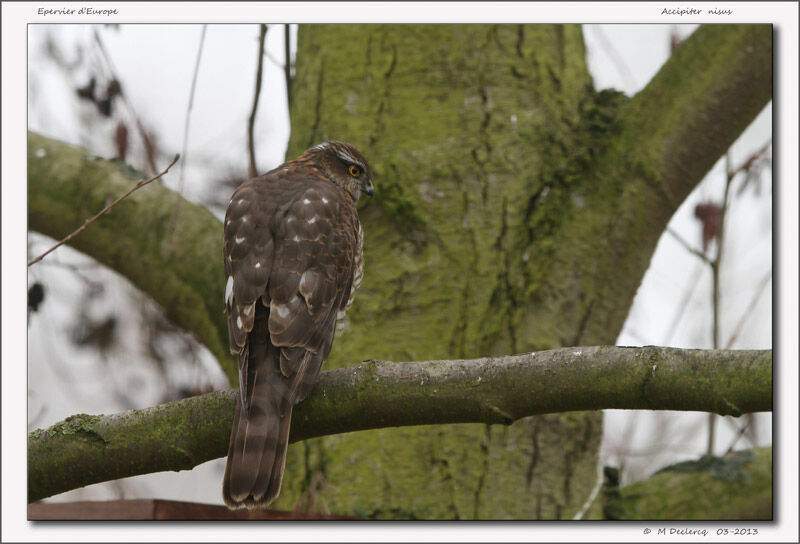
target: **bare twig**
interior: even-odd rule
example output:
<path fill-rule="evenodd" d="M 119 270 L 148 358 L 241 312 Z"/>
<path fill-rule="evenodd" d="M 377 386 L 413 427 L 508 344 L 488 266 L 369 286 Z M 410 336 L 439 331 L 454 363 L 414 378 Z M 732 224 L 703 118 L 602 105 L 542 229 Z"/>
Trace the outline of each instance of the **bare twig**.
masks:
<path fill-rule="evenodd" d="M 595 485 L 584 503 L 578 512 L 573 516 L 572 520 L 581 520 L 594 502 L 602 486 L 604 478 L 604 471 L 602 463 L 598 462 L 597 471 L 597 477 Z"/>
<path fill-rule="evenodd" d="M 744 161 L 728 174 L 735 175 L 741 172 L 747 172 L 752 166 L 755 161 L 766 156 L 772 143 L 772 138 L 769 138 L 759 149 L 754 152 Z"/>
<path fill-rule="evenodd" d="M 290 29 L 290 24 L 284 24 L 284 63 L 283 65 L 286 85 L 287 105 L 289 110 L 291 111 L 292 99 L 292 83 L 291 68 Z"/>
<path fill-rule="evenodd" d="M 260 24 L 260 34 L 258 64 L 256 78 L 256 84 L 252 108 L 248 123 L 248 138 L 249 160 L 249 174 L 250 178 L 258 176 L 258 172 L 256 167 L 254 145 L 254 136 L 253 136 L 255 120 L 260 94 L 262 79 L 264 51 L 264 47 L 267 30 L 267 24 Z"/>
<path fill-rule="evenodd" d="M 721 312 L 720 307 L 720 271 L 723 253 L 725 219 L 728 206 L 731 184 L 738 171 L 733 168 L 730 150 L 726 154 L 726 183 L 722 203 L 720 207 L 719 224 L 717 235 L 717 249 L 715 257 L 710 263 L 712 270 L 712 348 L 718 349 L 720 342 L 720 336 L 719 325 Z M 713 455 L 717 417 L 711 412 L 708 417 L 709 430 L 706 455 Z"/>
<path fill-rule="evenodd" d="M 668 228 L 667 232 L 675 238 L 685 249 L 699 258 L 711 267 L 712 275 L 712 345 L 715 350 L 721 345 L 719 325 L 720 321 L 720 272 L 723 253 L 723 247 L 725 218 L 730 199 L 730 191 L 733 182 L 738 174 L 743 173 L 747 176 L 744 185 L 748 180 L 752 169 L 758 167 L 758 162 L 767 154 L 772 143 L 771 138 L 737 167 L 733 167 L 730 151 L 726 154 L 726 181 L 724 193 L 719 209 L 718 225 L 715 234 L 717 245 L 717 251 L 712 260 L 702 252 L 695 249 L 676 232 Z M 770 272 L 761 282 L 745 313 L 740 319 L 733 333 L 727 343 L 726 348 L 729 348 L 738 336 L 746 319 L 750 314 L 771 277 Z M 708 416 L 708 430 L 707 455 L 713 455 L 717 417 L 711 412 Z M 685 298 L 678 313 L 680 316 L 686 304 Z"/>
<path fill-rule="evenodd" d="M 181 203 L 184 183 L 184 177 L 188 147 L 188 140 L 191 112 L 192 111 L 197 79 L 203 48 L 207 25 L 203 25 L 200 38 L 197 55 L 187 108 L 185 119 L 182 151 L 181 155 L 185 158 L 180 167 L 178 186 L 175 205 L 172 217 L 170 222 L 168 240 L 170 239 L 175 227 Z"/>
<path fill-rule="evenodd" d="M 757 163 L 767 154 L 772 143 L 771 138 L 737 167 L 733 166 L 730 151 L 726 154 L 726 181 L 724 193 L 719 209 L 718 224 L 714 233 L 717 243 L 717 250 L 712 260 L 703 253 L 695 249 L 676 232 L 668 228 L 667 232 L 675 238 L 685 249 L 699 258 L 711 267 L 712 275 L 712 345 L 715 350 L 721 345 L 720 335 L 720 273 L 723 251 L 725 219 L 730 199 L 730 191 L 734 180 L 739 173 L 745 173 L 746 177 L 744 184 L 748 181 L 751 169 L 758 167 Z M 748 308 L 745 313 L 740 319 L 734 332 L 727 344 L 729 348 L 740 332 L 744 322 L 755 306 L 772 273 L 770 273 L 761 283 Z M 708 431 L 707 454 L 712 456 L 714 447 L 716 422 L 718 418 L 712 412 L 708 417 Z M 685 299 L 681 307 L 685 306 Z"/>
<path fill-rule="evenodd" d="M 688 251 L 696 256 L 702 260 L 707 264 L 711 264 L 710 259 L 702 252 L 694 248 L 679 234 L 671 228 L 667 228 L 667 233 L 672 236 Z"/>
<path fill-rule="evenodd" d="M 197 55 L 187 108 L 185 119 L 182 152 L 181 154 L 184 158 L 180 169 L 179 180 L 179 186 L 178 193 L 182 191 L 186 161 L 190 120 L 199 69 L 203 48 L 207 25 L 203 25 L 199 42 Z"/>
<path fill-rule="evenodd" d="M 635 79 L 627 65 L 619 53 L 605 34 L 600 25 L 589 25 L 599 42 L 601 47 L 613 64 L 621 77 L 625 85 L 631 92 L 635 92 L 638 86 Z"/>
<path fill-rule="evenodd" d="M 746 188 L 755 180 L 756 188 L 755 192 L 758 194 L 759 181 L 762 169 L 767 166 L 770 166 L 772 162 L 771 151 L 772 139 L 768 139 L 766 143 L 761 148 L 756 151 L 741 164 L 736 172 L 744 172 L 744 178 L 739 187 L 736 195 L 741 195 Z"/>
<path fill-rule="evenodd" d="M 112 202 L 97 214 L 91 218 L 85 221 L 83 225 L 64 238 L 52 247 L 39 256 L 34 259 L 27 264 L 28 267 L 42 260 L 47 255 L 62 245 L 66 243 L 85 230 L 90 225 L 135 191 L 160 178 L 167 173 L 170 169 L 179 159 L 180 155 L 177 153 L 171 163 L 159 174 L 149 179 L 140 181 L 126 193 Z"/>
<path fill-rule="evenodd" d="M 689 305 L 689 302 L 692 298 L 696 289 L 700 284 L 699 280 L 703 270 L 703 266 L 698 264 L 694 275 L 690 283 L 690 287 L 685 293 L 678 306 L 677 311 L 671 323 L 666 336 L 663 341 L 662 345 L 669 345 L 673 335 L 682 319 L 685 312 Z"/>
<path fill-rule="evenodd" d="M 276 58 L 267 50 L 265 50 L 264 53 L 265 58 L 266 58 L 276 67 L 282 70 L 284 67 L 283 63 L 281 62 Z"/>
<path fill-rule="evenodd" d="M 726 345 L 725 349 L 729 349 L 735 341 L 740 333 L 746 320 L 752 313 L 765 288 L 768 284 L 772 277 L 772 270 L 770 270 L 761 281 L 747 308 L 741 317 Z"/>
<path fill-rule="evenodd" d="M 746 420 L 744 425 L 738 428 L 738 432 L 736 434 L 729 447 L 726 449 L 726 454 L 732 453 L 733 449 L 740 439 L 745 435 L 749 428 L 751 421 Z M 746 415 L 752 415 L 751 413 Z M 752 444 L 755 446 L 755 443 Z"/>

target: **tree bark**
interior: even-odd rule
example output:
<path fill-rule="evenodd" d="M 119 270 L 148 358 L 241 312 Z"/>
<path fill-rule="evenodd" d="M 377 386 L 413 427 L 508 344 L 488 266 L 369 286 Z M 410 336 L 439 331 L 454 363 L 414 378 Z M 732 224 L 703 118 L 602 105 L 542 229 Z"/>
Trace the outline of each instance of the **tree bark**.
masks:
<path fill-rule="evenodd" d="M 461 358 L 551 349 L 562 346 L 612 344 L 618 335 L 659 238 L 681 201 L 771 98 L 771 27 L 749 25 L 700 27 L 643 91 L 632 99 L 610 91 L 593 91 L 580 28 L 567 25 L 372 25 L 347 27 L 300 26 L 289 157 L 324 139 L 347 140 L 360 148 L 373 166 L 377 195 L 360 209 L 365 235 L 365 277 L 350 314 L 350 330 L 336 342 L 328 367 L 367 357 L 394 360 Z M 380 430 L 307 442 L 291 451 L 279 507 L 290 508 L 309 493 L 333 512 L 355 512 L 370 518 L 562 518 L 577 510 L 593 486 L 602 425 L 600 413 L 534 417 L 502 430 L 483 425 Z M 328 485 L 319 491 L 309 486 L 322 478 Z"/>
<path fill-rule="evenodd" d="M 235 359 L 229 354 L 227 324 L 223 314 L 222 225 L 207 209 L 183 200 L 172 233 L 170 229 L 177 195 L 157 181 L 134 193 L 68 243 L 119 273 L 162 307 L 168 319 L 193 334 L 217 357 L 231 384 L 238 384 L 238 368 Z M 28 228 L 58 240 L 64 238 L 114 199 L 127 192 L 144 175 L 115 160 L 110 161 L 89 155 L 86 150 L 28 132 Z"/>
<path fill-rule="evenodd" d="M 618 491 L 614 519 L 635 520 L 773 520 L 773 470 L 772 447 L 766 447 L 736 452 L 722 457 L 705 456 L 698 460 L 680 463 L 662 469 L 646 480 L 622 487 Z M 739 528 L 741 536 L 754 535 L 753 528 Z M 736 527 L 727 527 L 729 535 L 737 536 Z"/>
<path fill-rule="evenodd" d="M 485 359 L 402 363 L 370 361 L 353 366 L 324 372 L 312 395 L 294 410 L 290 441 L 376 428 L 453 423 L 510 424 L 526 416 L 608 408 L 692 410 L 734 415 L 772 409 L 772 351 L 687 350 L 666 348 L 583 347 Z M 93 483 L 165 470 L 187 470 L 203 462 L 226 455 L 233 411 L 238 393 L 235 389 L 193 397 L 151 408 L 107 416 L 76 415 L 49 428 L 30 433 L 28 443 L 29 502 Z"/>

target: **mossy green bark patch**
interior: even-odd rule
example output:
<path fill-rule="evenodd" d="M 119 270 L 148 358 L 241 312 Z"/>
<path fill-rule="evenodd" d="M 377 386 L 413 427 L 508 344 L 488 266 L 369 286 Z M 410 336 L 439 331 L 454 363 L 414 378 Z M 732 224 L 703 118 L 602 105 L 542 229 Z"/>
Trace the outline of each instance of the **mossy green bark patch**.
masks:
<path fill-rule="evenodd" d="M 227 451 L 229 429 L 232 424 L 235 393 L 231 390 L 212 393 L 138 411 L 134 411 L 108 416 L 75 415 L 46 429 L 37 429 L 28 435 L 28 498 L 30 502 L 68 490 L 94 483 L 163 470 L 167 467 L 177 471 L 190 469 L 200 463 L 218 457 Z"/>
<path fill-rule="evenodd" d="M 557 226 L 571 218 L 571 188 L 584 180 L 570 155 L 587 138 L 582 109 L 592 98 L 580 26 L 470 25 L 350 25 L 343 36 L 341 26 L 300 26 L 289 157 L 325 139 L 349 140 L 363 151 L 372 165 L 377 195 L 361 205 L 360 215 L 365 234 L 365 278 L 349 313 L 349 328 L 337 339 L 327 366 L 333 367 L 367 358 L 414 361 L 510 353 L 533 346 L 531 340 L 540 335 L 539 345 L 549 347 L 561 343 L 541 324 L 538 334 L 519 337 L 517 331 L 532 285 L 544 285 L 548 272 L 537 255 L 551 253 Z M 288 458 L 285 487 L 278 505 L 293 505 L 311 478 L 308 471 L 323 474 L 328 485 L 315 492 L 318 501 L 333 510 L 379 518 L 470 519 L 555 517 L 567 514 L 591 484 L 568 476 L 550 464 L 563 461 L 563 448 L 552 424 L 538 427 L 537 469 L 530 469 L 533 431 L 520 423 L 506 430 L 473 425 L 371 431 L 316 441 L 308 460 L 295 445 Z M 599 436 L 600 414 L 576 416 L 594 429 L 585 452 L 574 460 L 591 468 Z M 532 205 L 532 195 L 550 192 Z M 299 475 L 289 467 L 301 461 Z M 539 230 L 531 238 L 529 223 Z"/>
<path fill-rule="evenodd" d="M 663 469 L 645 481 L 620 488 L 621 503 L 624 519 L 693 520 L 773 520 L 772 493 L 772 447 L 731 453 L 721 458 L 704 457 L 696 461 L 682 463 Z"/>
<path fill-rule="evenodd" d="M 350 314 L 350 328 L 336 341 L 328 366 L 335 367 L 361 359 L 422 360 L 516 353 L 572 345 L 613 344 L 661 234 L 681 199 L 736 136 L 768 99 L 764 85 L 741 84 L 748 72 L 737 65 L 759 63 L 757 74 L 769 67 L 764 28 L 702 28 L 682 46 L 694 69 L 683 72 L 680 61 L 670 61 L 643 95 L 632 100 L 614 91 L 594 92 L 586 65 L 580 27 L 571 25 L 349 25 L 300 26 L 289 157 L 325 139 L 349 140 L 364 152 L 373 167 L 376 196 L 360 206 L 365 235 L 365 278 Z M 393 473 L 417 465 L 413 480 L 436 486 L 436 503 L 457 505 L 444 510 L 386 492 L 381 498 L 339 479 L 316 495 L 334 505 L 333 493 L 350 496 L 375 516 L 418 517 L 511 516 L 503 497 L 516 491 L 454 485 L 425 455 L 415 458 L 412 451 L 427 451 L 438 430 L 376 432 L 380 439 L 351 436 L 354 445 L 326 456 L 325 467 L 311 463 L 308 470 L 332 475 L 349 450 L 370 449 L 375 441 L 394 445 L 371 472 L 390 489 L 399 484 Z M 704 146 L 687 146 L 685 178 L 678 181 L 661 152 L 676 154 L 687 134 L 681 118 L 692 114 L 700 125 L 709 112 L 738 119 L 711 133 L 715 139 L 711 155 L 700 151 Z M 541 515 L 563 515 L 568 501 L 591 490 L 594 476 L 553 487 L 545 476 Z M 714 106 L 729 87 L 727 73 L 745 94 L 744 109 Z M 560 449 L 539 450 L 545 466 L 576 438 L 557 436 Z M 459 438 L 459 431 L 449 429 L 458 450 L 472 451 L 475 437 Z M 689 81 L 697 102 L 672 85 L 672 81 Z M 534 492 L 526 487 L 517 502 L 530 503 Z M 594 474 L 591 458 L 585 457 L 586 475 Z M 695 125 L 694 138 L 710 133 Z M 598 415 L 575 416 L 598 423 Z M 650 127 L 654 114 L 665 123 Z M 747 48 L 757 54 L 741 58 Z M 316 449 L 328 448 L 326 439 Z"/>

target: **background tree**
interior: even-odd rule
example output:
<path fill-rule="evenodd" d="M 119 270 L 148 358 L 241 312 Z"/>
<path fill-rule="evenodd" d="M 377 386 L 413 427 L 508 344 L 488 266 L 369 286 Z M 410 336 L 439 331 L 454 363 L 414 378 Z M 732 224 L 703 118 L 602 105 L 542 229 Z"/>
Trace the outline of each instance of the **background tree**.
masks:
<path fill-rule="evenodd" d="M 331 27 L 303 27 L 298 41 L 298 66 L 293 92 L 291 156 L 317 140 L 335 138 L 353 141 L 371 159 L 380 185 L 378 198 L 361 211 L 366 233 L 367 275 L 344 338 L 338 341 L 333 365 L 368 358 L 417 360 L 519 352 L 568 345 L 610 344 L 615 340 L 656 243 L 672 213 L 717 158 L 770 99 L 770 27 L 714 27 L 698 29 L 643 92 L 630 101 L 615 92 L 594 93 L 586 68 L 582 37 L 577 27 L 475 26 L 376 27 L 356 27 L 346 41 Z M 599 413 L 535 417 L 501 429 L 480 425 L 384 430 L 319 439 L 293 447 L 281 504 L 292 506 L 302 496 L 304 503 L 376 517 L 570 517 L 585 499 L 594 483 L 596 449 L 600 434 Z"/>

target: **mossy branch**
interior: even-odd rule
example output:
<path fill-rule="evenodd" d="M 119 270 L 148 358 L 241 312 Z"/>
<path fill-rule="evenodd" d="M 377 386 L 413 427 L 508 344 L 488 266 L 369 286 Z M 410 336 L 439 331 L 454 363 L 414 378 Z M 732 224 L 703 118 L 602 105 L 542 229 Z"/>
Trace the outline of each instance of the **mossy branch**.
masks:
<path fill-rule="evenodd" d="M 625 130 L 616 151 L 609 154 L 607 166 L 617 161 L 630 164 L 630 157 L 636 157 L 641 175 L 655 182 L 663 201 L 653 203 L 654 208 L 665 208 L 671 215 L 705 175 L 772 98 L 772 24 L 748 25 L 702 25 L 684 42 L 679 45 L 670 58 L 642 91 L 635 96 L 626 107 L 623 123 Z"/>
<path fill-rule="evenodd" d="M 84 235 L 74 237 L 68 244 L 121 274 L 161 306 L 169 320 L 197 337 L 217 358 L 231 383 L 237 383 L 237 366 L 228 349 L 227 325 L 223 313 L 222 224 L 209 211 L 185 200 L 172 230 L 176 194 L 158 182 L 131 194 L 106 214 L 95 221 Z M 136 185 L 140 175 L 122 163 L 91 156 L 85 150 L 28 132 L 28 228 L 58 240 L 64 238 L 110 202 Z"/>
<path fill-rule="evenodd" d="M 324 372 L 311 396 L 294 410 L 290 442 L 321 436 L 360 430 L 398 426 L 475 422 L 509 424 L 525 416 L 568 411 L 610 409 L 657 409 L 703 411 L 732 415 L 772 410 L 772 350 L 690 350 L 671 348 L 578 347 L 501 357 L 466 360 L 404 363 L 369 361 L 353 366 Z M 226 390 L 198 396 L 142 410 L 107 416 L 76 415 L 45 430 L 36 430 L 28 436 L 28 499 L 33 501 L 85 485 L 135 475 L 168 470 L 185 470 L 226 454 L 237 390 Z"/>

